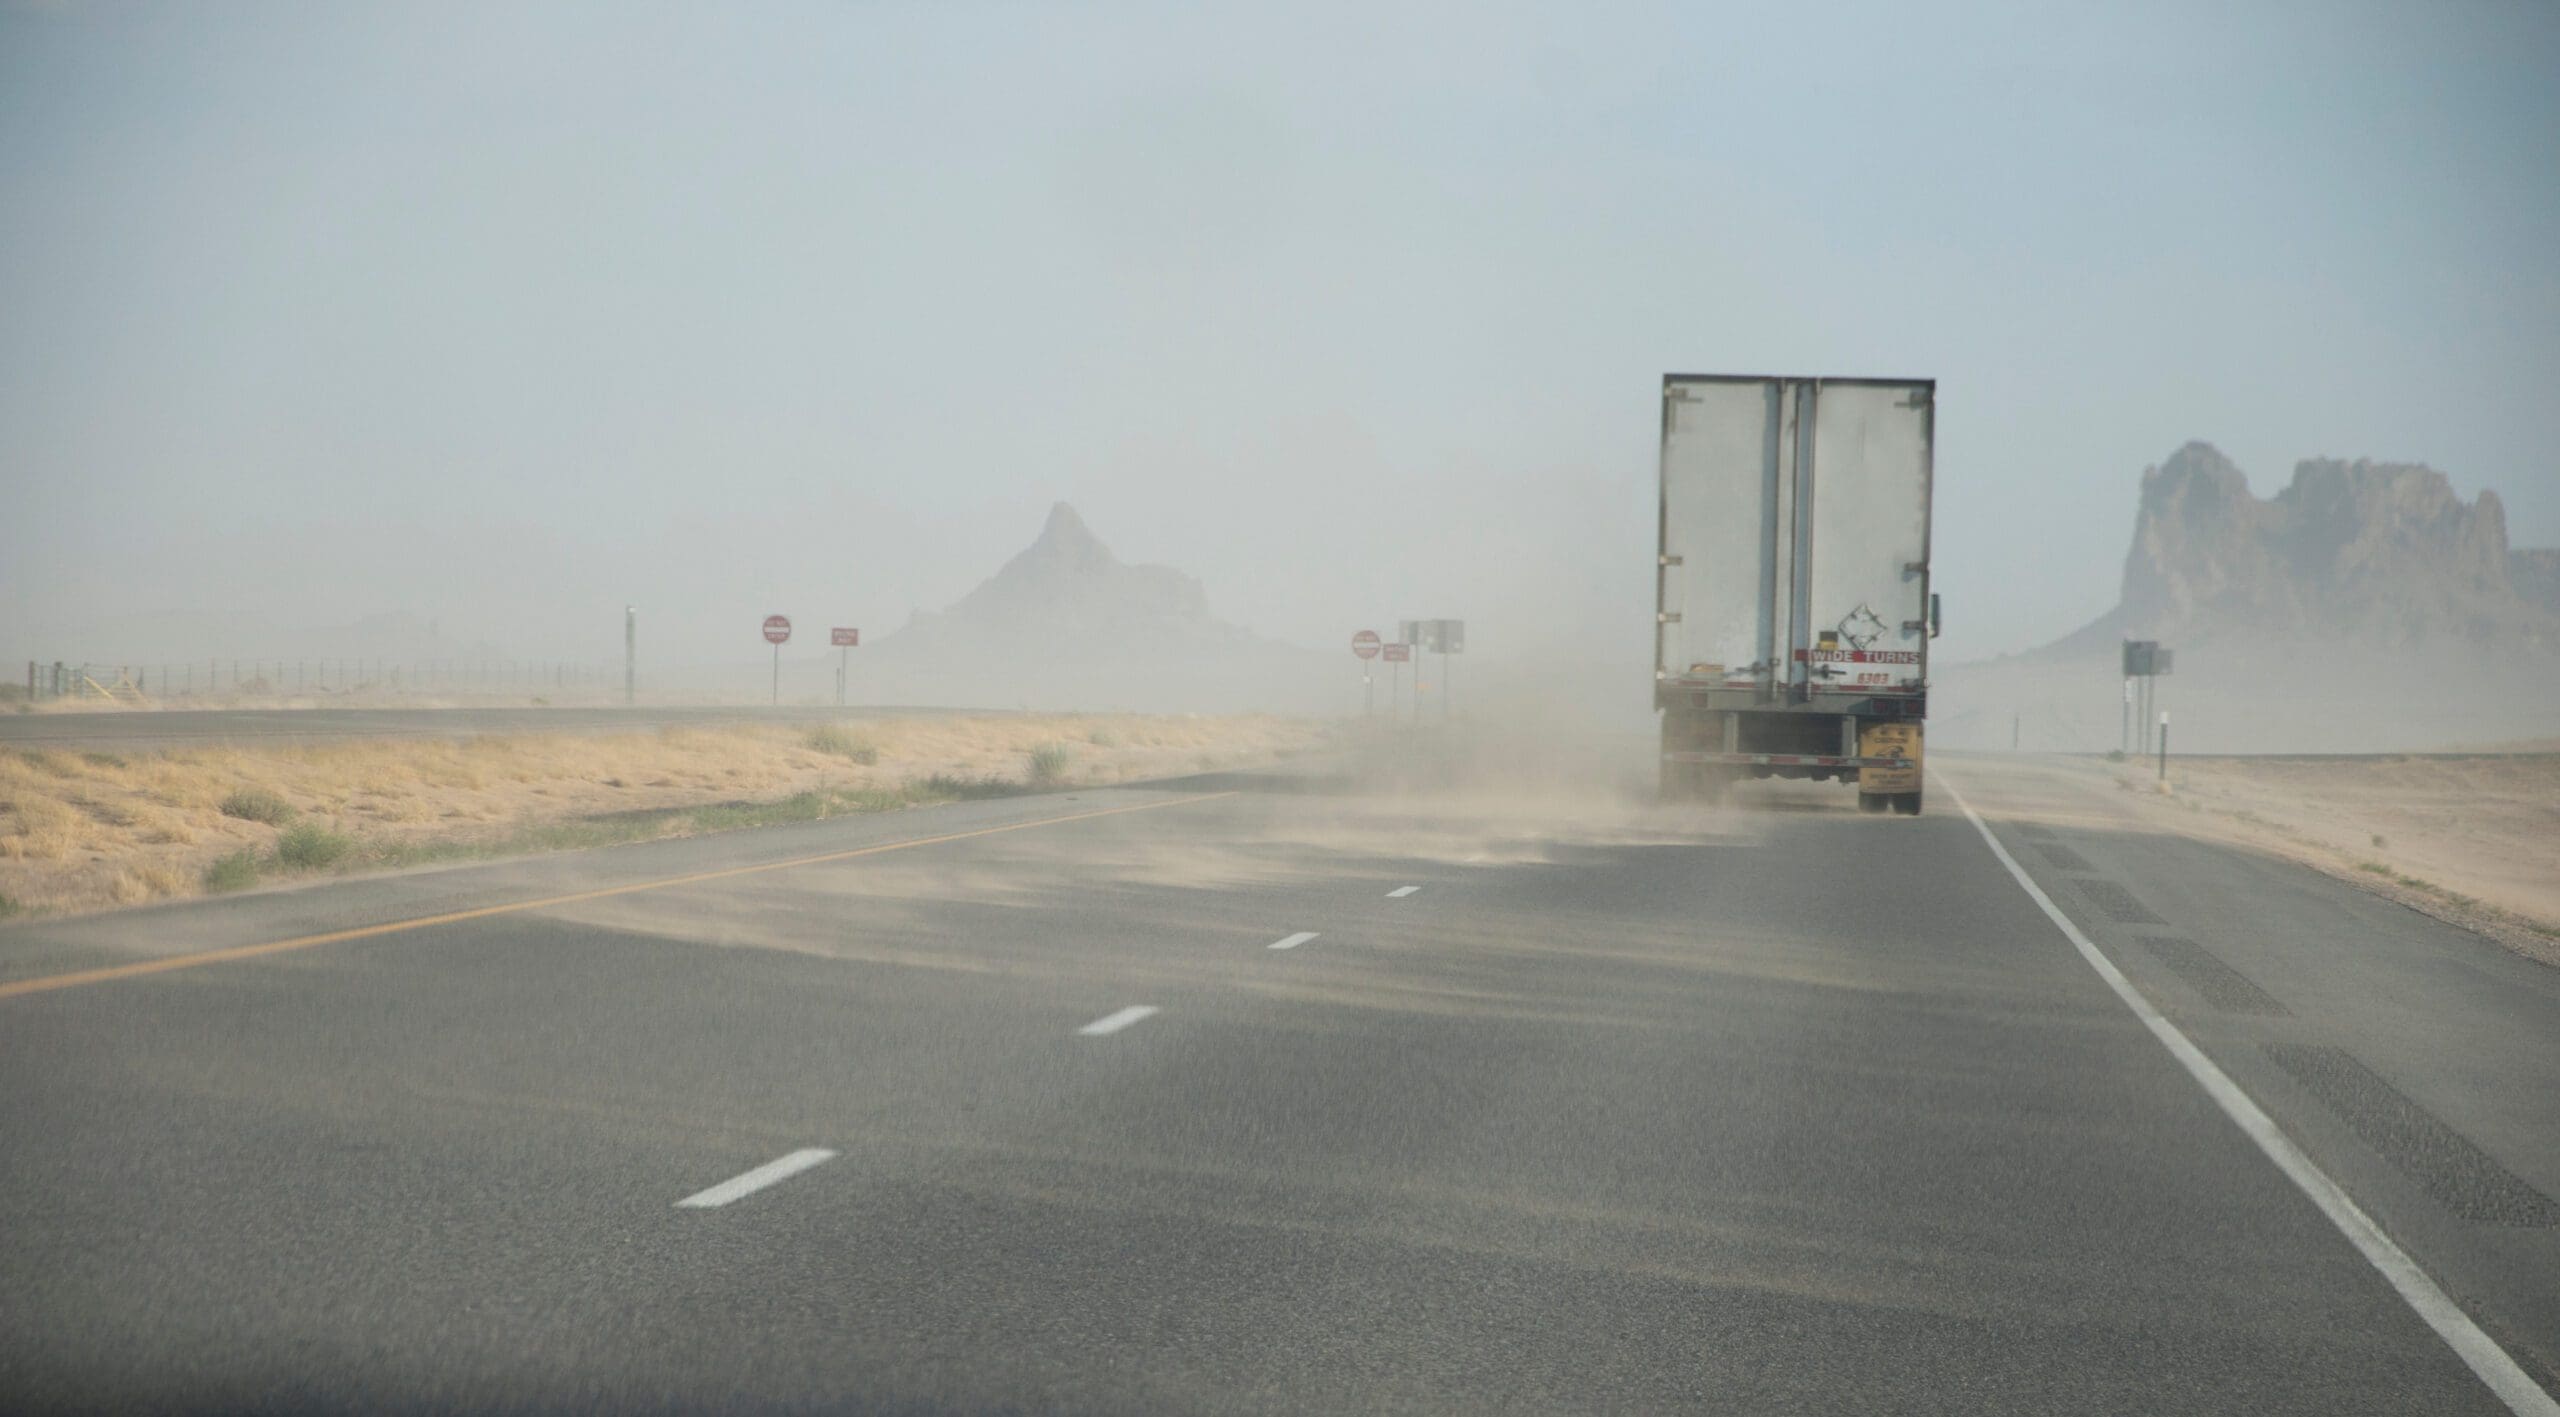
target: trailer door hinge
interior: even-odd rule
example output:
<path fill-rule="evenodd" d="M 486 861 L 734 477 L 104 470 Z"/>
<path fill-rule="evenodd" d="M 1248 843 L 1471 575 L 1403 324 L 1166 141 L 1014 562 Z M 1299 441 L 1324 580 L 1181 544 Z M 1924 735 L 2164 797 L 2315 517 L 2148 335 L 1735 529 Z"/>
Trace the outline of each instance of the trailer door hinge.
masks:
<path fill-rule="evenodd" d="M 1928 570 L 1928 563 L 1924 561 L 1906 562 L 1904 569 L 1906 574 L 1926 574 Z"/>
<path fill-rule="evenodd" d="M 1922 620 L 1905 620 L 1902 625 L 1903 632 L 1907 634 L 1921 632 L 1926 629 L 1926 622 Z"/>
<path fill-rule="evenodd" d="M 1677 555 L 1663 555 L 1658 558 L 1658 564 L 1665 567 L 1678 566 L 1684 565 L 1684 557 Z"/>
<path fill-rule="evenodd" d="M 1680 612 L 1660 612 L 1657 616 L 1657 622 L 1662 624 L 1679 623 L 1682 619 Z"/>

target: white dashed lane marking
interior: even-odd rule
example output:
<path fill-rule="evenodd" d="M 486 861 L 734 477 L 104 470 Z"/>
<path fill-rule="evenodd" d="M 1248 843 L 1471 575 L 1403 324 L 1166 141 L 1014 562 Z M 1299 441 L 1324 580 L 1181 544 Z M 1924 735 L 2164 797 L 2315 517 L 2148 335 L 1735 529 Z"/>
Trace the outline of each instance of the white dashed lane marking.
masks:
<path fill-rule="evenodd" d="M 1396 888 L 1387 893 L 1388 898 L 1401 898 L 1413 895 L 1421 888 L 1415 885 L 1407 885 Z"/>
<path fill-rule="evenodd" d="M 1319 937 L 1318 932 L 1298 932 L 1271 943 L 1267 948 L 1273 950 L 1289 950 L 1313 940 Z"/>
<path fill-rule="evenodd" d="M 723 1206 L 831 1159 L 837 1155 L 835 1151 L 819 1148 L 807 1148 L 789 1154 L 676 1202 L 678 1208 L 714 1208 Z"/>
<path fill-rule="evenodd" d="M 1106 1036 L 1123 1030 L 1159 1012 L 1157 1006 L 1133 1005 L 1091 1022 L 1078 1030 L 1079 1034 L 1087 1036 Z"/>

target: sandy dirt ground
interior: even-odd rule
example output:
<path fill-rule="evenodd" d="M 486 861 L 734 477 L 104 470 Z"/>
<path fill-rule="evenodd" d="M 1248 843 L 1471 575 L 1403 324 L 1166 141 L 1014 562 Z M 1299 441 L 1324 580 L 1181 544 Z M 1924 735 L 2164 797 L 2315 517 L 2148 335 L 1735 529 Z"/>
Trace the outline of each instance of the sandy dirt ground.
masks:
<path fill-rule="evenodd" d="M 2162 793 L 2152 771 L 2095 759 L 2042 758 L 2043 769 L 2108 793 L 2140 822 L 2156 829 L 2244 845 L 2288 857 L 2494 939 L 2530 957 L 2560 966 L 2560 753 L 2543 744 L 2517 744 L 2519 751 L 2460 756 L 2194 759 L 2170 763 L 2170 791 Z"/>
<path fill-rule="evenodd" d="M 0 915 L 77 912 L 204 892 L 208 868 L 244 853 L 274 865 L 287 832 L 321 830 L 342 841 L 346 865 L 428 845 L 505 851 L 629 838 L 630 832 L 579 835 L 578 824 L 645 822 L 646 835 L 702 830 L 700 819 L 656 814 L 827 794 L 829 813 L 938 800 L 924 785 L 937 777 L 969 785 L 1114 783 L 1269 762 L 1317 745 L 1326 732 L 1318 723 L 1267 716 L 1009 715 L 744 725 L 599 735 L 546 735 L 183 749 L 128 754 L 0 750 Z"/>

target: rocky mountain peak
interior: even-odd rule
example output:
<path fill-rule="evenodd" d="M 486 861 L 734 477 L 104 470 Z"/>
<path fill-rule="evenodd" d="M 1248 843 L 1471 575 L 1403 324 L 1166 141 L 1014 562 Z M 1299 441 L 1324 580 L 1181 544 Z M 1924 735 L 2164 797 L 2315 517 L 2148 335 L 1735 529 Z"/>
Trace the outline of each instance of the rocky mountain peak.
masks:
<path fill-rule="evenodd" d="M 2442 473 L 2423 465 L 2319 458 L 2298 463 L 2291 483 L 2270 500 L 2254 498 L 2241 471 L 2209 443 L 2191 442 L 2143 476 L 2140 514 L 2125 568 L 2118 623 L 2126 634 L 2190 637 L 2227 630 L 2355 636 L 2396 644 L 2434 637 L 2560 639 L 2560 622 L 2515 584 L 2501 502 L 2489 491 L 2466 503 Z"/>
<path fill-rule="evenodd" d="M 1124 563 L 1069 504 L 1052 505 L 1036 539 L 946 610 L 920 613 L 866 655 L 874 691 L 917 702 L 1118 706 L 1145 704 L 1193 707 L 1302 702 L 1315 676 L 1310 659 L 1332 666 L 1334 659 L 1276 643 L 1213 617 L 1200 581 L 1170 566 Z"/>
<path fill-rule="evenodd" d="M 938 615 L 919 616 L 916 628 L 927 638 L 1062 646 L 1151 638 L 1218 638 L 1238 633 L 1211 616 L 1204 591 L 1197 579 L 1167 566 L 1125 564 L 1097 537 L 1069 504 L 1054 503 L 1037 538 L 985 581 Z"/>
<path fill-rule="evenodd" d="M 1094 567 L 1119 564 L 1112 553 L 1090 530 L 1081 517 L 1070 504 L 1060 501 L 1053 504 L 1039 536 L 1024 554 L 1037 556 L 1053 563 Z"/>
<path fill-rule="evenodd" d="M 2521 598 L 2555 615 L 2560 615 L 2560 548 L 2512 549 L 2509 554 L 2509 579 Z"/>

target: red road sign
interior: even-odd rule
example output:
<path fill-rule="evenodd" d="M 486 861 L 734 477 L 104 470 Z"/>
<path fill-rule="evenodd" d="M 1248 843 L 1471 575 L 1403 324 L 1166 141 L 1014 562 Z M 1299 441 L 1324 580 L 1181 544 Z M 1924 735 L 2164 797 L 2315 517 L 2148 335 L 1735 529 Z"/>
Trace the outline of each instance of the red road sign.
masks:
<path fill-rule="evenodd" d="M 770 643 L 777 645 L 787 642 L 791 633 L 791 624 L 787 617 L 777 614 L 766 617 L 763 623 L 763 637 Z"/>
<path fill-rule="evenodd" d="M 1390 643 L 1382 647 L 1383 659 L 1389 662 L 1408 662 L 1411 658 L 1412 646 L 1401 643 Z"/>
<path fill-rule="evenodd" d="M 1370 630 L 1363 630 L 1356 633 L 1352 641 L 1352 650 L 1355 655 L 1364 660 L 1376 658 L 1380 652 L 1381 644 L 1379 634 Z"/>
<path fill-rule="evenodd" d="M 831 633 L 831 644 L 835 646 L 854 647 L 859 645 L 859 628 L 843 627 L 833 627 Z"/>

